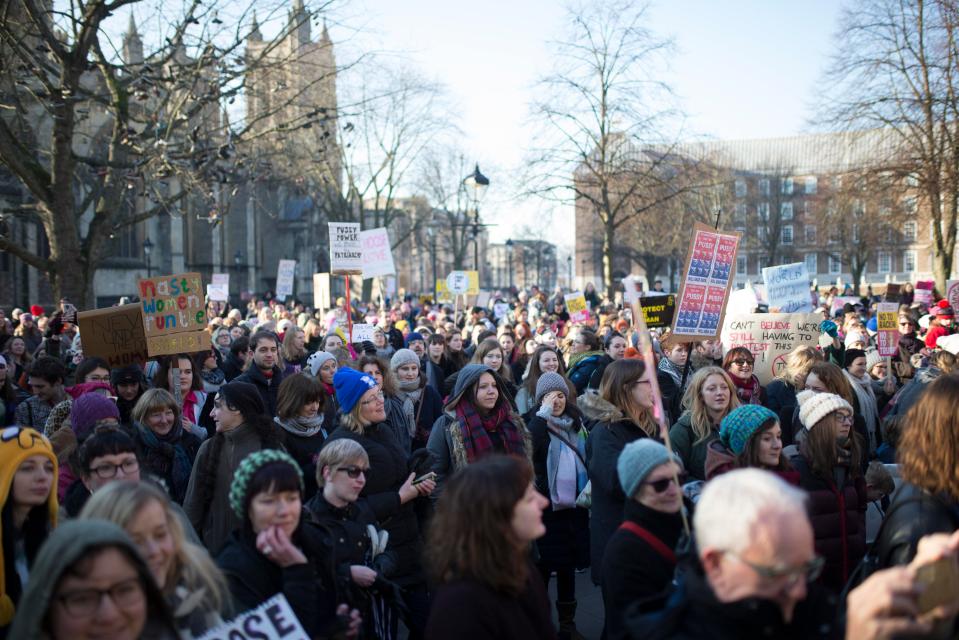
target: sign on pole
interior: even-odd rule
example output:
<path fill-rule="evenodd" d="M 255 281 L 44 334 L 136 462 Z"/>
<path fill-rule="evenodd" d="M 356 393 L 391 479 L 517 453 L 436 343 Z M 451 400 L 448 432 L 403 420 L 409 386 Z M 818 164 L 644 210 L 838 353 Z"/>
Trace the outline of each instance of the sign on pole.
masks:
<path fill-rule="evenodd" d="M 468 279 L 468 287 L 465 295 L 479 295 L 480 291 L 479 282 L 479 271 L 468 271 L 466 272 Z"/>
<path fill-rule="evenodd" d="M 373 324 L 363 323 L 354 323 L 352 326 L 352 333 L 351 338 L 353 343 L 360 343 L 366 341 L 372 342 L 375 327 Z"/>
<path fill-rule="evenodd" d="M 330 309 L 332 305 L 331 300 L 331 296 L 330 273 L 315 273 L 313 276 L 313 294 L 314 300 L 313 305 L 315 310 L 325 310 Z"/>
<path fill-rule="evenodd" d="M 786 355 L 795 348 L 801 346 L 816 346 L 820 333 L 818 328 L 822 318 L 817 314 L 797 313 L 799 314 L 750 314 L 725 317 L 721 336 L 724 352 L 739 346 L 748 348 L 755 358 L 754 372 L 762 385 L 768 385 L 785 366 Z"/>
<path fill-rule="evenodd" d="M 570 321 L 575 323 L 580 322 L 586 323 L 590 321 L 591 317 L 586 301 L 584 293 L 581 291 L 564 295 L 564 299 L 567 311 L 570 316 Z"/>
<path fill-rule="evenodd" d="M 142 366 L 149 358 L 144 330 L 143 317 L 140 304 L 135 303 L 120 306 L 81 312 L 76 316 L 82 338 L 84 355 L 101 357 L 107 361 L 111 368 L 137 364 Z"/>
<path fill-rule="evenodd" d="M 329 222 L 330 255 L 331 273 L 337 275 L 347 275 L 362 274 L 363 270 L 362 259 L 362 248 L 360 240 L 360 223 Z"/>
<path fill-rule="evenodd" d="M 296 261 L 283 259 L 279 261 L 277 270 L 276 289 L 276 296 L 283 302 L 287 297 L 292 295 L 293 291 Z"/>
<path fill-rule="evenodd" d="M 899 304 L 894 302 L 877 303 L 877 344 L 879 355 L 885 357 L 895 356 L 898 352 L 898 346 L 900 334 L 898 330 L 898 314 Z"/>
<path fill-rule="evenodd" d="M 914 302 L 931 306 L 932 302 L 932 294 L 935 282 L 931 280 L 925 280 L 923 281 L 917 281 L 914 290 Z"/>
<path fill-rule="evenodd" d="M 361 247 L 362 265 L 362 277 L 365 279 L 396 274 L 396 271 L 391 251 L 390 242 L 386 228 L 378 228 L 374 229 L 361 231 L 359 235 Z"/>
<path fill-rule="evenodd" d="M 775 309 L 782 313 L 810 312 L 813 310 L 809 290 L 809 277 L 805 262 L 798 262 L 789 264 L 763 268 L 762 273 L 766 289 L 767 300 L 770 310 Z"/>
<path fill-rule="evenodd" d="M 206 314 L 203 297 L 203 288 L 200 273 L 187 273 L 140 279 L 138 283 L 147 349 L 150 356 L 197 352 L 209 346 L 208 335 L 205 331 L 206 325 Z"/>
<path fill-rule="evenodd" d="M 228 285 L 222 284 L 214 284 L 213 283 L 206 285 L 207 298 L 211 301 L 225 302 L 229 300 L 229 294 Z"/>
<path fill-rule="evenodd" d="M 683 272 L 683 278 L 672 328 L 672 335 L 679 341 L 694 341 L 719 336 L 725 305 L 735 273 L 735 257 L 740 237 L 739 233 L 721 233 L 701 223 L 696 223 L 689 247 Z"/>
<path fill-rule="evenodd" d="M 454 295 L 462 295 L 468 293 L 470 284 L 468 272 L 464 271 L 453 271 L 447 276 L 446 285 L 448 292 Z"/>
<path fill-rule="evenodd" d="M 959 308 L 959 280 L 949 280 L 947 281 L 945 298 L 954 310 Z"/>
<path fill-rule="evenodd" d="M 653 328 L 670 326 L 672 322 L 675 311 L 676 298 L 674 294 L 665 295 L 647 296 L 639 298 L 639 305 L 642 310 L 647 328 Z"/>
<path fill-rule="evenodd" d="M 643 280 L 636 276 L 629 275 L 623 278 L 622 283 L 624 287 L 624 305 L 631 305 L 639 301 L 644 293 Z"/>
<path fill-rule="evenodd" d="M 436 283 L 436 303 L 451 303 L 454 301 L 452 292 L 448 288 L 446 279 L 441 279 L 437 278 Z"/>
<path fill-rule="evenodd" d="M 285 596 L 279 593 L 255 608 L 242 613 L 230 621 L 209 630 L 196 640 L 279 640 L 305 640 L 309 637 L 301 625 Z"/>

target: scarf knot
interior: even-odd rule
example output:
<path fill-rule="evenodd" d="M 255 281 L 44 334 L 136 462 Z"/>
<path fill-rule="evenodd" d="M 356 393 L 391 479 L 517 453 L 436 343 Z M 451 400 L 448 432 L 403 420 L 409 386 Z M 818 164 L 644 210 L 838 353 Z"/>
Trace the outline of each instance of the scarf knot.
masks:
<path fill-rule="evenodd" d="M 513 421 L 508 402 L 502 401 L 486 416 L 480 415 L 472 403 L 464 400 L 457 404 L 455 411 L 462 434 L 467 463 L 472 463 L 492 453 L 498 452 L 526 456 L 526 451 L 523 435 Z M 498 441 L 494 445 L 493 436 Z"/>

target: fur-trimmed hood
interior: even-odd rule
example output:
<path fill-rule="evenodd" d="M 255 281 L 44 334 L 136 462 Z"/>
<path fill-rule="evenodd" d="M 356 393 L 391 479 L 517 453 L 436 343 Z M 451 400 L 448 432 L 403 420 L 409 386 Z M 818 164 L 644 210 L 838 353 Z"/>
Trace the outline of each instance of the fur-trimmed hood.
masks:
<path fill-rule="evenodd" d="M 600 422 L 613 422 L 626 419 L 626 417 L 621 410 L 592 391 L 587 391 L 577 399 L 577 406 L 588 420 Z"/>

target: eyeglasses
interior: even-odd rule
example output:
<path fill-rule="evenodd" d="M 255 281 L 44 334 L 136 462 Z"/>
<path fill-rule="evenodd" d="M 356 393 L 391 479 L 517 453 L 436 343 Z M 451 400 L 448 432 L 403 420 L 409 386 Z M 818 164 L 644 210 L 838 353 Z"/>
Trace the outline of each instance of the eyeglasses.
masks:
<path fill-rule="evenodd" d="M 0 363 L 0 370 L 5 370 L 6 368 L 6 364 L 2 363 Z"/>
<path fill-rule="evenodd" d="M 752 367 L 754 364 L 754 360 L 750 360 L 743 358 L 739 358 L 731 361 L 731 363 L 736 365 L 740 367 L 745 367 L 747 366 Z"/>
<path fill-rule="evenodd" d="M 110 380 L 109 375 L 86 375 L 86 382 L 109 382 Z"/>
<path fill-rule="evenodd" d="M 371 404 L 382 403 L 386 401 L 384 395 L 381 391 L 368 400 L 362 401 L 360 403 L 361 406 L 367 406 Z"/>
<path fill-rule="evenodd" d="M 650 486 L 656 493 L 663 493 L 668 489 L 670 485 L 677 482 L 677 477 L 670 477 L 650 482 L 643 482 L 642 484 Z M 680 474 L 678 480 L 681 484 L 684 474 Z"/>
<path fill-rule="evenodd" d="M 122 469 L 124 475 L 129 475 L 135 472 L 139 469 L 139 464 L 137 458 L 129 458 L 118 464 L 104 463 L 90 469 L 101 479 L 107 479 L 116 477 L 118 469 Z"/>
<path fill-rule="evenodd" d="M 117 583 L 106 589 L 85 589 L 66 593 L 58 596 L 60 602 L 69 615 L 80 618 L 86 618 L 95 614 L 104 596 L 108 596 L 118 608 L 124 608 L 138 606 L 145 596 L 139 577 L 135 577 Z"/>
<path fill-rule="evenodd" d="M 794 586 L 799 580 L 804 578 L 809 582 L 815 581 L 821 574 L 826 560 L 821 556 L 815 556 L 809 561 L 798 567 L 787 567 L 781 566 L 773 567 L 756 564 L 743 559 L 739 555 L 727 550 L 725 554 L 732 557 L 741 563 L 751 568 L 763 579 L 772 581 L 785 580 L 785 586 L 790 587 Z"/>
<path fill-rule="evenodd" d="M 348 477 L 352 479 L 357 479 L 361 475 L 366 476 L 369 471 L 369 467 L 365 468 L 353 465 L 349 465 L 351 466 L 342 467 L 336 470 L 347 473 Z"/>
<path fill-rule="evenodd" d="M 854 416 L 849 414 L 842 413 L 836 415 L 842 423 L 850 424 L 854 424 Z"/>

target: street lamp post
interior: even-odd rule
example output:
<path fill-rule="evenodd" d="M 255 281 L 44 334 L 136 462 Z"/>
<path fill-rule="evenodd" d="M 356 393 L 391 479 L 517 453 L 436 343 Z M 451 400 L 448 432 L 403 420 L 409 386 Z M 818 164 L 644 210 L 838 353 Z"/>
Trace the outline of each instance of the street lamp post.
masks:
<path fill-rule="evenodd" d="M 432 271 L 432 281 L 433 301 L 436 302 L 437 296 L 437 291 L 436 287 L 437 283 L 437 266 L 436 243 L 436 233 L 431 225 L 427 229 L 427 233 L 429 240 L 431 253 Z"/>
<path fill-rule="evenodd" d="M 573 288 L 573 273 L 572 268 L 573 260 L 572 255 L 567 256 L 568 276 L 568 286 L 571 292 Z"/>
<path fill-rule="evenodd" d="M 514 243 L 510 237 L 505 244 L 507 253 L 508 269 L 508 285 L 510 293 L 512 293 L 513 285 L 513 257 Z"/>
<path fill-rule="evenodd" d="M 145 258 L 147 269 L 149 279 L 152 275 L 151 262 L 150 258 L 154 245 L 148 236 L 142 241 L 142 247 Z"/>
<path fill-rule="evenodd" d="M 489 179 L 481 173 L 477 163 L 473 172 L 464 178 L 463 183 L 468 189 L 468 193 L 472 190 L 472 196 L 474 207 L 474 219 L 472 227 L 472 231 L 474 246 L 474 268 L 479 274 L 480 270 L 478 255 L 478 239 L 480 231 L 479 204 L 482 200 L 490 183 Z"/>
<path fill-rule="evenodd" d="M 241 278 L 241 265 L 243 258 L 243 254 L 238 248 L 233 255 L 233 261 L 236 272 L 236 282 L 234 285 L 237 291 L 242 291 L 243 288 L 240 282 Z"/>

